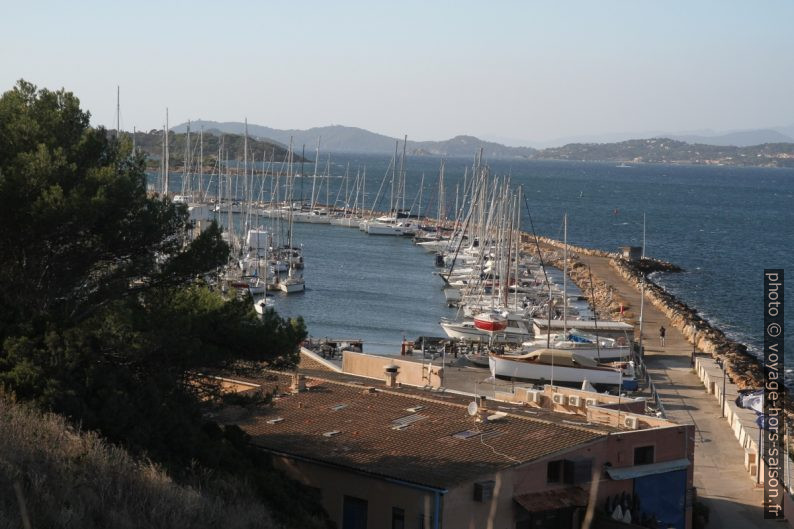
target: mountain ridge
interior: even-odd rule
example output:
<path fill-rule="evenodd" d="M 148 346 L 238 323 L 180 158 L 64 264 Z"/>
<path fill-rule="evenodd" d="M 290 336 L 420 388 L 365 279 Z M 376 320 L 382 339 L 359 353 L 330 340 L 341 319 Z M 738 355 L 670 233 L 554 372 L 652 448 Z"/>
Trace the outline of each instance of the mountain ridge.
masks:
<path fill-rule="evenodd" d="M 530 147 L 510 147 L 468 135 L 459 135 L 444 141 L 407 141 L 407 152 L 411 155 L 470 157 L 482 148 L 485 158 L 504 158 L 647 163 L 678 163 L 786 167 L 794 167 L 794 141 L 773 141 L 789 139 L 786 135 L 768 128 L 767 142 L 758 145 L 742 146 L 683 141 L 674 137 L 657 137 L 605 143 L 570 143 L 557 147 L 538 149 Z M 324 152 L 376 154 L 393 154 L 399 139 L 368 131 L 362 128 L 334 125 L 303 130 L 294 129 L 282 130 L 248 124 L 249 136 L 287 146 L 291 140 L 297 154 L 305 147 L 308 158 L 320 137 L 320 150 Z M 238 122 L 199 121 L 191 123 L 192 131 L 202 126 L 226 134 L 241 134 L 246 126 Z M 746 131 L 738 131 L 722 137 L 756 137 Z M 173 127 L 174 132 L 185 132 L 187 122 Z M 696 140 L 704 137 L 693 135 Z"/>

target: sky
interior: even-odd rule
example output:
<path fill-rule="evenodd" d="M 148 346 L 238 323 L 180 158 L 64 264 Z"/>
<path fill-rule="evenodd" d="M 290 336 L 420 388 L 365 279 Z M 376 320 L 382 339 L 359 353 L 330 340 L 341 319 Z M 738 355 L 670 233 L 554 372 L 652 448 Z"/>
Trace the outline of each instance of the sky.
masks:
<path fill-rule="evenodd" d="M 406 134 L 414 140 L 441 140 L 462 134 L 526 144 L 580 136 L 632 132 L 722 131 L 794 125 L 794 1 L 558 1 L 304 1 L 75 1 L 0 0 L 0 90 L 7 91 L 21 77 L 41 87 L 73 91 L 92 115 L 92 123 L 116 128 L 116 86 L 120 87 L 121 125 L 124 130 L 162 128 L 167 108 L 171 125 L 190 120 L 243 121 L 279 128 L 305 128 L 335 124 L 355 126 L 396 137 Z"/>

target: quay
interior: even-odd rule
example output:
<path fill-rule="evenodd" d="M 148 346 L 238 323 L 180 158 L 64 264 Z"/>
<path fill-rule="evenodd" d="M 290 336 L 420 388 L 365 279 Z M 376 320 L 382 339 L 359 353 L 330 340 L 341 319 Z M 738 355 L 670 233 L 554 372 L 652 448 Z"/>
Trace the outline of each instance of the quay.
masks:
<path fill-rule="evenodd" d="M 763 487 L 756 484 L 755 473 L 750 473 L 745 466 L 745 453 L 729 424 L 722 416 L 720 404 L 706 389 L 692 366 L 693 347 L 668 317 L 647 300 L 643 305 L 643 340 L 646 366 L 663 402 L 667 417 L 674 422 L 681 424 L 693 424 L 695 428 L 695 469 L 694 484 L 697 489 L 698 498 L 708 506 L 710 512 L 709 527 L 724 529 L 741 529 L 771 527 L 780 527 L 781 523 L 763 519 Z M 641 293 L 611 266 L 607 257 L 594 255 L 580 255 L 580 260 L 591 269 L 593 276 L 598 277 L 611 287 L 629 309 L 638 316 L 641 303 Z M 660 346 L 657 329 L 663 325 L 667 329 L 665 347 Z M 794 512 L 789 510 L 789 519 L 794 518 Z"/>

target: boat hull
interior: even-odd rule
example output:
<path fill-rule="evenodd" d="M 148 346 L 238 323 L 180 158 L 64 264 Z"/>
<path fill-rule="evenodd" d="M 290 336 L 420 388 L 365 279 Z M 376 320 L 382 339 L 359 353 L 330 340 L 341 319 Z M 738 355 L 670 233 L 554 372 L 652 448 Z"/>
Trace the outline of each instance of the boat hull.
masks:
<path fill-rule="evenodd" d="M 615 387 L 629 381 L 619 369 L 575 367 L 563 366 L 527 361 L 517 358 L 511 358 L 501 355 L 491 355 L 489 359 L 489 368 L 494 377 L 504 379 L 515 379 L 538 383 L 550 383 L 564 385 L 579 386 L 586 380 L 594 386 L 608 386 Z"/>
<path fill-rule="evenodd" d="M 283 292 L 288 294 L 302 292 L 305 290 L 305 283 L 301 281 L 298 282 L 283 281 L 279 283 L 279 289 Z"/>
<path fill-rule="evenodd" d="M 474 325 L 479 329 L 491 333 L 506 330 L 508 322 L 506 317 L 489 313 L 485 313 L 474 317 Z"/>
<path fill-rule="evenodd" d="M 459 323 L 441 322 L 441 326 L 446 334 L 451 338 L 463 340 L 489 342 L 496 344 L 519 344 L 531 338 L 531 334 L 526 333 L 517 330 L 513 331 L 508 328 L 502 331 L 491 333 L 477 328 L 472 325 L 464 325 Z"/>

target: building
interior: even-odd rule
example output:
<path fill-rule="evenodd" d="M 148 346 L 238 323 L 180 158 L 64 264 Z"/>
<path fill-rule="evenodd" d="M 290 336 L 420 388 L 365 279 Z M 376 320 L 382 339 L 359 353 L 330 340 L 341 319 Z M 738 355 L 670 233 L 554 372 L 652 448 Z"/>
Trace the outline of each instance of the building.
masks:
<path fill-rule="evenodd" d="M 694 433 L 692 425 L 678 425 L 644 414 L 644 401 L 555 387 L 498 394 L 499 401 L 481 398 L 475 411 L 471 396 L 405 387 L 388 387 L 382 382 L 329 372 L 326 376 L 271 374 L 268 380 L 249 380 L 237 385 L 237 389 L 277 391 L 272 404 L 250 412 L 229 406 L 217 418 L 241 426 L 252 438 L 252 443 L 273 455 L 277 466 L 308 486 L 319 489 L 325 509 L 341 529 L 469 528 L 478 529 L 579 528 L 585 516 L 593 515 L 597 525 L 620 508 L 628 507 L 636 526 L 653 514 L 661 523 L 659 527 L 691 528 Z"/>

